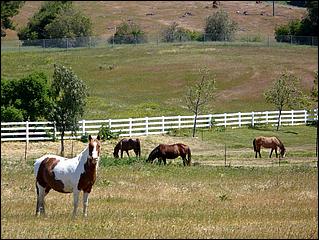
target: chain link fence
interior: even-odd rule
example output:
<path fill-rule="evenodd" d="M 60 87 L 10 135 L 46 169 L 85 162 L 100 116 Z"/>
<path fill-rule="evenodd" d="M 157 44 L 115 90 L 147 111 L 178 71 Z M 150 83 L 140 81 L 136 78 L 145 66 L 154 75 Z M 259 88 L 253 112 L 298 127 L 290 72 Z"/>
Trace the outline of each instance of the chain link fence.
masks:
<path fill-rule="evenodd" d="M 129 45 L 150 44 L 157 45 L 167 43 L 196 43 L 203 44 L 207 43 L 218 44 L 246 45 L 275 46 L 287 44 L 290 45 L 301 45 L 318 46 L 318 37 L 314 36 L 291 36 L 291 35 L 272 37 L 274 36 L 267 36 L 263 37 L 259 36 L 249 36 L 251 35 L 237 37 L 233 40 L 228 40 L 224 37 L 222 41 L 211 41 L 210 35 L 203 34 L 201 38 L 196 40 L 192 39 L 188 35 L 174 36 L 165 39 L 159 34 L 154 36 L 147 36 L 142 43 L 138 37 L 126 36 L 130 38 Z M 118 43 L 114 41 L 114 36 L 91 36 L 87 37 L 68 38 L 52 39 L 22 40 L 1 40 L 1 51 L 41 51 L 64 50 L 68 50 L 82 48 L 100 48 L 117 46 L 126 43 Z"/>

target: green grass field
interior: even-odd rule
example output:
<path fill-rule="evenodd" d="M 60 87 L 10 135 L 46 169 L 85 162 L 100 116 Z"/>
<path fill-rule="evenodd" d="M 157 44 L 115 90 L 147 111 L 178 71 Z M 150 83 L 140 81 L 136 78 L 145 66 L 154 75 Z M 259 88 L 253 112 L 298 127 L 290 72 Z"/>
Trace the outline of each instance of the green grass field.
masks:
<path fill-rule="evenodd" d="M 59 63 L 72 68 L 77 75 L 89 86 L 89 98 L 84 119 L 99 119 L 173 115 L 191 115 L 183 100 L 186 91 L 186 87 L 198 78 L 198 69 L 203 66 L 207 66 L 216 77 L 217 85 L 217 99 L 209 104 L 210 113 L 257 111 L 270 110 L 274 107 L 264 101 L 263 93 L 280 74 L 284 70 L 292 71 L 301 78 L 304 91 L 309 93 L 313 84 L 313 72 L 317 69 L 318 61 L 318 48 L 303 46 L 286 46 L 270 47 L 253 45 L 249 46 L 215 44 L 211 43 L 194 43 L 190 44 L 183 44 L 124 46 L 66 51 L 34 52 L 1 52 L 2 65 L 1 70 L 1 78 L 21 78 L 34 71 L 43 71 L 52 79 L 53 63 Z M 109 70 L 108 66 L 115 64 L 114 70 Z"/>

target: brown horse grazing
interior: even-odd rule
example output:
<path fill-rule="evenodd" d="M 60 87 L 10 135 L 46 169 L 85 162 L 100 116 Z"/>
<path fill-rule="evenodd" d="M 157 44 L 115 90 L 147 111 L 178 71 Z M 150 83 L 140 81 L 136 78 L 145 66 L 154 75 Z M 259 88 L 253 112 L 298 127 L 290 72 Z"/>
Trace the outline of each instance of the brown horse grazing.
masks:
<path fill-rule="evenodd" d="M 121 158 L 123 158 L 123 152 L 124 150 L 127 154 L 129 158 L 130 157 L 128 151 L 133 149 L 135 153 L 136 157 L 140 157 L 141 153 L 141 150 L 140 141 L 138 138 L 134 140 L 135 139 L 128 139 L 124 138 L 118 142 L 114 149 L 113 155 L 115 158 L 119 158 L 118 152 L 121 150 Z"/>
<path fill-rule="evenodd" d="M 158 158 L 160 165 L 162 160 L 163 160 L 165 166 L 166 164 L 166 159 L 174 159 L 178 157 L 179 156 L 181 156 L 183 160 L 183 165 L 191 165 L 191 152 L 190 147 L 184 144 L 178 143 L 179 144 L 174 144 L 170 145 L 162 144 L 159 145 L 154 149 L 152 151 L 149 155 L 148 160 L 147 158 L 146 162 L 152 162 L 157 158 Z M 188 156 L 188 159 L 185 157 Z"/>
<path fill-rule="evenodd" d="M 282 142 L 276 137 L 268 137 L 258 136 L 260 137 L 256 137 L 253 141 L 253 143 L 255 154 L 255 158 L 257 158 L 257 153 L 259 153 L 259 157 L 261 158 L 261 154 L 260 153 L 261 147 L 267 148 L 271 148 L 271 151 L 269 156 L 271 159 L 271 156 L 274 149 L 277 157 L 278 157 L 277 151 L 277 147 L 281 148 L 280 149 L 280 156 L 283 157 L 285 156 L 285 152 L 286 152 L 285 148 Z"/>

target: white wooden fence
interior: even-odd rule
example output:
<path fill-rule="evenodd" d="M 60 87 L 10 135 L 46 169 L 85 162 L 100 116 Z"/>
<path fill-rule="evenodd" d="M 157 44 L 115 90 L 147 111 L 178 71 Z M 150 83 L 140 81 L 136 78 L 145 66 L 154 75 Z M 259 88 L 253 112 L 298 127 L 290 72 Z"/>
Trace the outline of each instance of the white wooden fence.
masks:
<path fill-rule="evenodd" d="M 101 126 L 108 126 L 112 132 L 119 132 L 121 136 L 134 136 L 156 134 L 162 134 L 166 133 L 171 129 L 192 128 L 194 122 L 195 116 L 164 116 L 160 117 L 154 117 L 119 119 L 95 120 L 83 120 L 79 121 L 79 129 L 76 134 L 76 136 L 72 136 L 70 131 L 65 133 L 65 139 L 80 139 L 82 135 L 87 134 L 97 135 Z M 263 112 L 246 112 L 200 115 L 197 116 L 197 128 L 208 128 L 213 126 L 236 127 L 247 125 L 255 126 L 257 124 L 270 124 L 275 125 L 278 121 L 279 111 L 265 111 Z M 1 122 L 1 141 L 30 141 L 45 140 L 60 139 L 60 132 L 56 131 L 54 123 L 50 122 Z M 282 111 L 280 125 L 299 125 L 318 120 L 318 108 L 310 111 L 304 110 L 300 110 Z"/>

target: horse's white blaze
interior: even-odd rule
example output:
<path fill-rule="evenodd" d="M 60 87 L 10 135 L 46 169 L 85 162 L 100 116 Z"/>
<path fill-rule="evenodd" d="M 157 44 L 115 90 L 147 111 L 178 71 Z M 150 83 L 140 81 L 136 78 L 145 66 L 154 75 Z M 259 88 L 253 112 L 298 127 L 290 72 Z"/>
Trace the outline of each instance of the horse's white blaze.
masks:
<path fill-rule="evenodd" d="M 92 153 L 92 155 L 93 159 L 97 159 L 98 157 L 98 153 L 96 145 L 97 147 L 97 143 L 95 142 L 93 143 L 94 147 Z"/>

